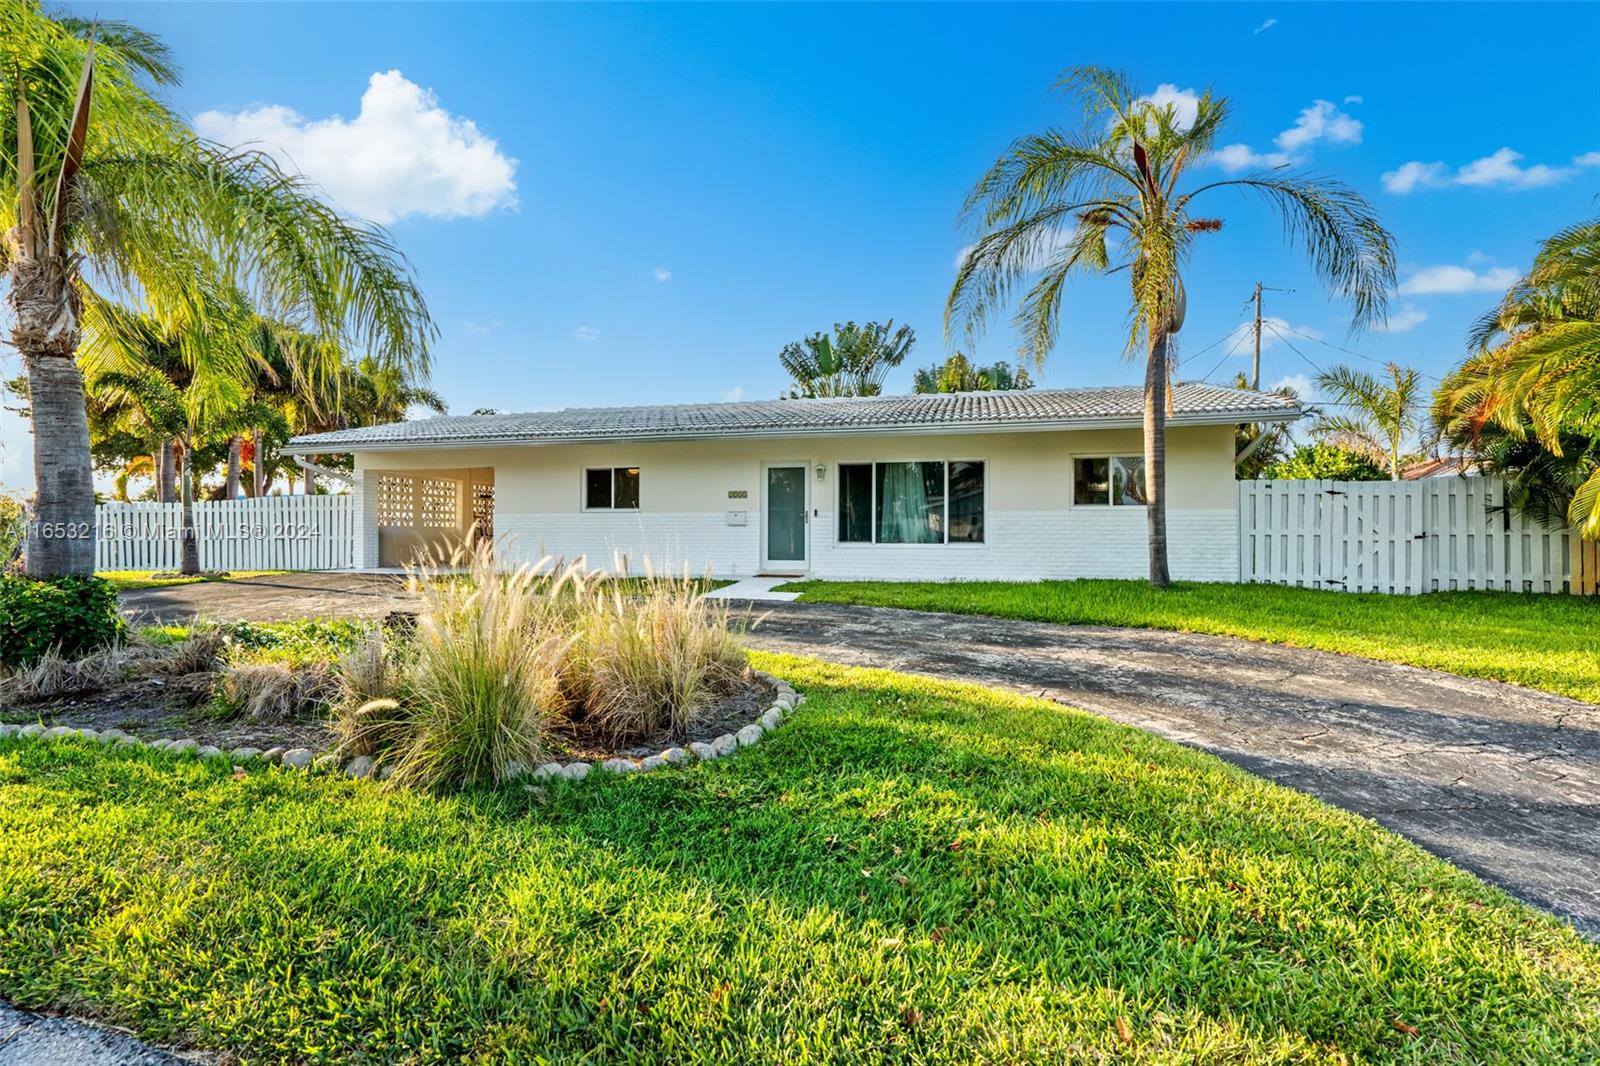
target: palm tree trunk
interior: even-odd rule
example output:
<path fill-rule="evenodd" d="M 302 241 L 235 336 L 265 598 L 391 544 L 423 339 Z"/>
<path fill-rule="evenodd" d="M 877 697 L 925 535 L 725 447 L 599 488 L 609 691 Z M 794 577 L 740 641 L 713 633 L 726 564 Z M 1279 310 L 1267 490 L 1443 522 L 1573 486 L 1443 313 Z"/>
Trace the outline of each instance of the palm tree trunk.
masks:
<path fill-rule="evenodd" d="M 1144 395 L 1143 422 L 1149 564 L 1149 579 L 1153 587 L 1164 588 L 1171 584 L 1168 562 L 1165 496 L 1165 435 L 1167 408 L 1168 335 L 1164 328 L 1153 331 L 1147 362 Z"/>
<path fill-rule="evenodd" d="M 254 487 L 253 496 L 258 498 L 264 496 L 266 491 L 264 444 L 264 434 L 258 430 L 253 435 L 253 458 L 252 481 Z"/>
<path fill-rule="evenodd" d="M 224 498 L 228 500 L 237 499 L 240 495 L 241 472 L 242 466 L 242 439 L 238 436 L 230 437 L 227 464 L 227 477 Z"/>
<path fill-rule="evenodd" d="M 83 381 L 74 357 L 82 333 L 78 325 L 79 297 L 71 281 L 71 264 L 55 259 L 36 259 L 14 248 L 10 271 L 10 300 L 14 314 L 12 342 L 21 355 L 28 382 L 34 441 L 35 493 L 24 568 L 29 576 L 42 577 L 94 572 L 95 501 Z"/>
<path fill-rule="evenodd" d="M 162 440 L 157 458 L 157 501 L 163 503 L 175 502 L 176 497 L 176 458 L 174 444 L 170 437 Z"/>
<path fill-rule="evenodd" d="M 181 574 L 194 575 L 199 573 L 198 547 L 194 517 L 194 473 L 190 455 L 191 449 L 184 441 L 181 477 L 182 528 L 181 551 Z"/>

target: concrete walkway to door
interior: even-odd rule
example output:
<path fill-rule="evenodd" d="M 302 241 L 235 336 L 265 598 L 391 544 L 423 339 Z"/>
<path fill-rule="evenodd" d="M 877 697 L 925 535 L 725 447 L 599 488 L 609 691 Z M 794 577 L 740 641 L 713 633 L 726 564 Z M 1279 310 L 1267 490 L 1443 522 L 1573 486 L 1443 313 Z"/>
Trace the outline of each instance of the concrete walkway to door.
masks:
<path fill-rule="evenodd" d="M 753 646 L 840 662 L 981 683 L 1054 699 L 1216 754 L 1257 774 L 1369 817 L 1538 906 L 1566 917 L 1590 934 L 1600 936 L 1600 707 L 1508 685 L 1346 656 L 1221 637 L 1144 630 L 1069 626 L 875 608 L 763 601 L 750 603 Z M 139 621 L 173 621 L 193 617 L 268 620 L 313 616 L 378 618 L 411 602 L 397 578 L 376 575 L 302 574 L 126 592 L 122 606 Z"/>

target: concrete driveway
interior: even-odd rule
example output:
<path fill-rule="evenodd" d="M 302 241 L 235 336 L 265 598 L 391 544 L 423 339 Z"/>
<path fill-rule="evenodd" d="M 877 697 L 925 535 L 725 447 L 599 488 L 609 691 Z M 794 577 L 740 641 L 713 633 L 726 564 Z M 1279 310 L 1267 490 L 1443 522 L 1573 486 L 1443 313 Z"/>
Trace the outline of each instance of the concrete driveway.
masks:
<path fill-rule="evenodd" d="M 1600 707 L 1513 686 L 1327 653 L 1196 634 L 1046 624 L 875 608 L 795 603 L 758 603 L 751 639 L 755 647 L 815 656 L 824 660 L 976 682 L 1054 699 L 1210 752 L 1262 776 L 1373 819 L 1535 905 L 1564 916 L 1591 935 L 1600 935 Z M 124 593 L 124 607 L 144 618 L 284 618 L 310 615 L 379 617 L 407 601 L 397 578 L 322 573 Z"/>

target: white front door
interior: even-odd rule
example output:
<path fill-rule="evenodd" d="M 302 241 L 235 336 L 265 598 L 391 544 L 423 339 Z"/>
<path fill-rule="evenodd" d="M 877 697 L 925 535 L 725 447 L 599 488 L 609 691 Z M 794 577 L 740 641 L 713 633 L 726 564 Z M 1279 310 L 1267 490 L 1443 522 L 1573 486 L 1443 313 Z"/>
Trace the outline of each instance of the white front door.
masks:
<path fill-rule="evenodd" d="M 762 508 L 762 569 L 767 572 L 786 573 L 804 573 L 808 568 L 809 496 L 808 465 L 801 463 L 765 463 Z"/>

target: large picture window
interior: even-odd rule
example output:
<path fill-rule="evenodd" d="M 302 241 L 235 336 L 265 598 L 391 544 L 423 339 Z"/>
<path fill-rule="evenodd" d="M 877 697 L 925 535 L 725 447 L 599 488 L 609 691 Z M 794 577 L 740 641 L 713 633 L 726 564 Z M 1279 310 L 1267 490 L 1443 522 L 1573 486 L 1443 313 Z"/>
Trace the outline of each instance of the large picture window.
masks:
<path fill-rule="evenodd" d="M 638 467 L 609 467 L 605 468 L 586 468 L 585 473 L 585 510 L 638 510 L 640 505 L 640 471 Z"/>
<path fill-rule="evenodd" d="M 1073 500 L 1076 505 L 1144 506 L 1146 502 L 1145 469 L 1143 456 L 1113 456 L 1109 457 L 1079 457 L 1074 460 Z"/>
<path fill-rule="evenodd" d="M 913 462 L 847 463 L 838 467 L 838 538 L 841 543 L 917 544 L 980 543 L 984 542 L 984 518 L 985 464 L 979 461 L 919 461 Z"/>

